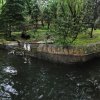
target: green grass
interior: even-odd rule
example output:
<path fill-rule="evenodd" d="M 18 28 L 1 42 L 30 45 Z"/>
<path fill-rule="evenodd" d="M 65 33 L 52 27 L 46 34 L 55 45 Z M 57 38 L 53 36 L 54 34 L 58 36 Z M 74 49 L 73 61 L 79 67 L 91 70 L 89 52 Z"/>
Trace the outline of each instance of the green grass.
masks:
<path fill-rule="evenodd" d="M 94 30 L 93 34 L 93 38 L 91 38 L 90 39 L 89 34 L 83 33 L 78 35 L 78 37 L 73 43 L 73 45 L 78 45 L 76 46 L 83 45 L 88 45 L 88 44 L 100 42 L 100 29 L 96 29 L 98 30 Z"/>
<path fill-rule="evenodd" d="M 38 29 L 37 32 L 34 33 L 34 31 L 30 30 L 26 32 L 31 36 L 30 41 L 35 40 L 40 41 L 45 39 L 47 30 L 45 29 Z"/>
<path fill-rule="evenodd" d="M 12 34 L 12 38 L 9 38 L 5 37 L 3 33 L 0 33 L 0 43 L 4 42 L 5 43 L 7 41 L 11 41 L 15 40 L 26 41 L 31 42 L 36 41 L 40 41 L 45 39 L 46 37 L 46 35 L 47 29 L 43 28 L 45 29 L 41 28 L 43 29 L 38 29 L 37 32 L 34 33 L 34 30 L 31 30 L 27 31 L 27 35 L 28 34 L 32 37 L 28 40 L 25 40 L 20 37 L 21 36 L 21 32 L 13 32 Z M 93 43 L 100 42 L 100 29 L 96 29 L 98 30 L 94 30 L 93 34 L 93 38 L 90 38 L 89 34 L 85 33 L 83 33 L 79 34 L 77 39 L 74 41 L 72 45 L 78 46 L 83 45 L 87 45 Z"/>
<path fill-rule="evenodd" d="M 12 32 L 12 37 L 11 38 L 7 38 L 4 34 L 5 33 L 0 33 L 0 39 L 1 43 L 3 41 L 7 42 L 5 41 L 12 41 L 17 40 L 30 42 L 35 41 L 40 41 L 45 39 L 46 35 L 47 29 L 38 29 L 34 34 L 34 30 L 28 30 L 27 33 L 28 34 L 30 35 L 30 39 L 26 40 L 21 38 L 21 32 Z"/>

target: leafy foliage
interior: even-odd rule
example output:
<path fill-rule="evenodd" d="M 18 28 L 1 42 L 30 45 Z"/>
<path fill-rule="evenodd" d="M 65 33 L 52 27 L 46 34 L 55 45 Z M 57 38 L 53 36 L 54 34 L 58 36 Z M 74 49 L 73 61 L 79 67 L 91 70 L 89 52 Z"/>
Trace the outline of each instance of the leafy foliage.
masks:
<path fill-rule="evenodd" d="M 4 27 L 4 31 L 6 31 L 6 33 L 10 36 L 11 35 L 12 27 L 13 26 L 21 24 L 24 20 L 23 13 L 22 13 L 24 9 L 24 1 L 22 0 L 7 0 L 5 4 L 3 5 L 1 15 L 0 20 Z"/>
<path fill-rule="evenodd" d="M 38 24 L 40 12 L 40 10 L 37 3 L 37 0 L 34 0 L 32 8 L 31 17 L 36 29 L 38 28 Z"/>
<path fill-rule="evenodd" d="M 85 10 L 84 11 L 85 15 L 84 19 L 85 23 L 88 28 L 91 28 L 90 36 L 92 39 L 93 35 L 93 31 L 96 27 L 99 21 L 99 18 L 100 14 L 99 16 L 100 10 L 100 0 L 93 0 L 89 1 L 91 0 L 86 0 L 85 5 Z"/>
<path fill-rule="evenodd" d="M 83 2 L 79 2 L 78 4 L 77 0 L 73 2 L 74 1 L 69 0 L 71 1 L 67 0 L 69 1 L 65 3 L 66 2 L 60 2 L 59 6 L 57 20 L 56 18 L 55 25 L 55 31 L 56 35 L 55 33 L 56 39 L 55 37 L 56 41 L 65 46 L 71 43 L 77 38 L 78 34 L 84 31 L 85 29 L 83 21 L 82 21 L 84 17 L 82 16 L 84 16 L 83 9 Z"/>
<path fill-rule="evenodd" d="M 1 0 L 0 3 L 1 4 L 0 7 L 1 12 L 0 17 L 0 26 L 7 35 L 11 36 L 11 32 L 12 32 L 14 27 L 17 26 L 24 24 L 25 33 L 29 30 L 33 31 L 33 32 L 33 35 L 35 31 L 33 30 L 37 30 L 38 28 L 42 28 L 48 30 L 50 35 L 53 35 L 51 34 L 50 34 L 50 30 L 52 30 L 55 42 L 64 46 L 66 46 L 76 40 L 79 34 L 84 32 L 91 28 L 90 36 L 92 39 L 93 35 L 93 30 L 97 28 L 95 27 L 99 27 L 100 17 L 100 0 Z"/>

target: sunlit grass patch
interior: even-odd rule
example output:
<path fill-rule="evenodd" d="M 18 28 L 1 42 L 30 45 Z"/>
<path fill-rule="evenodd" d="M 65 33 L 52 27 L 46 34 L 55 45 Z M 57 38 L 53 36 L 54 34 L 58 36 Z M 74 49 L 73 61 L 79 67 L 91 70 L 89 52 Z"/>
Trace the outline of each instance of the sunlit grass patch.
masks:
<path fill-rule="evenodd" d="M 93 38 L 91 38 L 90 39 L 89 34 L 83 33 L 79 34 L 77 39 L 73 42 L 73 45 L 87 45 L 93 43 L 100 42 L 100 29 L 96 29 L 98 30 L 94 30 L 93 34 Z"/>

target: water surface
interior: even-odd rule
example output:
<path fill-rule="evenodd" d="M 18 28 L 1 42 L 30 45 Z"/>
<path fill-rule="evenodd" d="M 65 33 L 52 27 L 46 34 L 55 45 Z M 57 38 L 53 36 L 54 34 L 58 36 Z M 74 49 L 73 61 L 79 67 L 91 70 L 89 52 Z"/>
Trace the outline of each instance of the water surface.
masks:
<path fill-rule="evenodd" d="M 72 65 L 74 66 L 69 65 L 55 64 L 44 61 L 31 58 L 27 57 L 16 56 L 8 53 L 8 52 L 1 50 L 0 51 L 0 100 L 100 100 L 100 59 L 96 59 L 83 64 Z"/>

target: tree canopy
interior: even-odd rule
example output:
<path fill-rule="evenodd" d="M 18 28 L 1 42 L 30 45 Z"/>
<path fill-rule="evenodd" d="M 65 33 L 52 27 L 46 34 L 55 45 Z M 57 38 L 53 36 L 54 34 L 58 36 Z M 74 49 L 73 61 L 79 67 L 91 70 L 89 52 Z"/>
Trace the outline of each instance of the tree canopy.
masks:
<path fill-rule="evenodd" d="M 0 26 L 0 31 L 1 29 L 9 36 L 11 36 L 11 32 L 12 32 L 14 27 L 18 27 L 22 25 L 23 24 L 31 24 L 32 28 L 37 30 L 38 28 L 45 27 L 47 28 L 47 31 L 51 32 L 54 37 L 54 41 L 55 41 L 63 45 L 67 45 L 67 44 L 71 43 L 77 38 L 78 34 L 80 34 L 87 31 L 89 29 L 91 29 L 90 34 L 89 34 L 91 39 L 93 36 L 93 30 L 99 27 L 100 17 L 100 0 L 0 0 L 0 11 L 1 9 L 0 18 L 0 22 L 2 26 Z"/>

